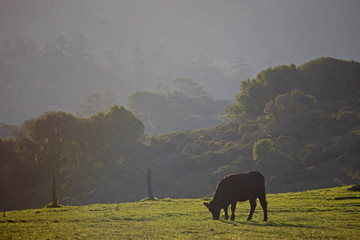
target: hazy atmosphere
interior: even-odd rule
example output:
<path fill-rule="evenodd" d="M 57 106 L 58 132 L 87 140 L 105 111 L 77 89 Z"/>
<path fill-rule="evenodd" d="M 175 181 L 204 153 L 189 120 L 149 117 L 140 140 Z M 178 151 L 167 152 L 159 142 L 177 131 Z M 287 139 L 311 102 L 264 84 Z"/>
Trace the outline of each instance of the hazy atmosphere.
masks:
<path fill-rule="evenodd" d="M 68 239 L 356 239 L 360 234 L 360 0 L 355 0 L 52 0 L 0 0 L 0 214 L 0 239 Z"/>
<path fill-rule="evenodd" d="M 191 1 L 139 0 L 129 1 L 107 0 L 103 1 L 87 0 L 65 0 L 61 1 L 35 0 L 2 0 L 0 4 L 0 40 L 31 39 L 39 50 L 45 49 L 47 43 L 55 43 L 60 35 L 69 42 L 74 41 L 81 35 L 85 43 L 83 51 L 106 72 L 96 77 L 94 73 L 82 78 L 81 84 L 75 84 L 74 75 L 56 75 L 56 82 L 51 86 L 47 85 L 54 93 L 50 97 L 41 92 L 30 92 L 19 94 L 16 100 L 4 94 L 9 86 L 6 74 L 1 74 L 1 111 L 0 122 L 12 124 L 22 124 L 24 120 L 35 117 L 46 111 L 55 110 L 63 110 L 75 113 L 88 93 L 102 94 L 109 89 L 113 89 L 117 101 L 122 105 L 127 106 L 127 96 L 138 90 L 153 91 L 159 83 L 165 83 L 172 90 L 173 81 L 177 78 L 189 78 L 196 82 L 215 99 L 225 99 L 233 101 L 240 88 L 240 80 L 255 76 L 261 70 L 282 64 L 302 64 L 309 60 L 321 57 L 332 57 L 347 60 L 360 61 L 360 14 L 360 2 L 355 0 L 335 1 L 330 0 L 306 1 L 269 0 L 246 1 L 217 1 L 201 0 Z M 201 72 L 196 70 L 197 65 L 205 64 L 209 68 Z M 26 107 L 20 105 L 25 102 L 28 106 L 30 101 L 34 104 Z M 66 80 L 74 84 L 64 86 Z M 45 81 L 48 79 L 36 79 L 36 81 Z M 30 75 L 38 74 L 30 71 Z"/>

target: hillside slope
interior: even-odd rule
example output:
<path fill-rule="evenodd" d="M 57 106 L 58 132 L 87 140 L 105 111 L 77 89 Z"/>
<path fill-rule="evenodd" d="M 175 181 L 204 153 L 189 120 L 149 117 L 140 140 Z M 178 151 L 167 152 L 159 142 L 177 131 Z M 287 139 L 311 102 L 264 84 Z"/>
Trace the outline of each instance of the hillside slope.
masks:
<path fill-rule="evenodd" d="M 360 234 L 360 192 L 349 192 L 346 187 L 334 188 L 292 193 L 274 194 L 267 194 L 269 213 L 269 222 L 262 222 L 262 211 L 260 207 L 256 210 L 252 221 L 246 221 L 246 217 L 249 211 L 249 202 L 238 204 L 235 221 L 223 220 L 223 212 L 219 221 L 212 220 L 211 215 L 203 205 L 204 199 L 163 199 L 154 201 L 144 200 L 138 202 L 115 204 L 98 204 L 79 207 L 67 206 L 59 208 L 45 208 L 6 212 L 5 216 L 0 219 L 0 239 L 7 239 L 58 239 L 265 239 L 303 239 L 307 238 L 316 239 L 356 239 Z"/>

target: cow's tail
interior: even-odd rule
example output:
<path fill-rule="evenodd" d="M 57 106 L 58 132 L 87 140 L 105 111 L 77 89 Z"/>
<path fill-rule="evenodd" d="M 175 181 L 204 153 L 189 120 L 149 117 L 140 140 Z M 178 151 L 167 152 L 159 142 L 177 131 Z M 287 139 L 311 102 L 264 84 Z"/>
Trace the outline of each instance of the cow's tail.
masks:
<path fill-rule="evenodd" d="M 260 176 L 258 182 L 259 190 L 259 197 L 260 203 L 263 209 L 264 215 L 264 221 L 267 221 L 268 218 L 267 213 L 267 203 L 266 199 L 265 184 L 265 180 L 264 176 L 260 173 L 259 174 Z"/>
<path fill-rule="evenodd" d="M 259 172 L 256 172 L 258 176 L 257 179 L 257 187 L 259 195 L 259 198 L 262 197 L 266 198 L 265 185 L 265 179 L 263 175 Z"/>

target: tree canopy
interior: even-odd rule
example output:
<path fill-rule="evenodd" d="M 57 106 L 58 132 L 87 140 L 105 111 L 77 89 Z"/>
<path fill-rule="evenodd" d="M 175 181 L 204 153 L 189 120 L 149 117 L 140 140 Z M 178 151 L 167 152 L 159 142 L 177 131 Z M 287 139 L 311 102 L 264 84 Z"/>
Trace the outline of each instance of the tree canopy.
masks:
<path fill-rule="evenodd" d="M 241 82 L 241 92 L 235 97 L 236 103 L 226 108 L 228 115 L 233 118 L 241 116 L 256 117 L 264 114 L 264 110 L 266 106 L 270 101 L 274 101 L 277 96 L 281 94 L 289 93 L 293 90 L 297 90 L 313 97 L 318 103 L 317 107 L 325 103 L 329 109 L 329 103 L 340 99 L 353 100 L 358 98 L 360 94 L 360 64 L 356 62 L 339 60 L 331 58 L 321 58 L 306 63 L 301 66 L 297 67 L 293 65 L 270 68 L 261 72 L 253 79 L 249 79 Z"/>

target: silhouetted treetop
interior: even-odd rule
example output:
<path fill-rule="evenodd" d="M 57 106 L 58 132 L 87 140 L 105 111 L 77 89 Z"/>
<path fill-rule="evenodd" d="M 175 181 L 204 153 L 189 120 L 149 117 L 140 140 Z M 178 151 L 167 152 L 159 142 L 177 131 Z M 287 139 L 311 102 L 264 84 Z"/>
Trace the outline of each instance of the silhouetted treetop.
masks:
<path fill-rule="evenodd" d="M 339 60 L 331 58 L 319 58 L 308 62 L 299 67 L 293 65 L 270 68 L 259 73 L 256 78 L 246 80 L 241 82 L 241 92 L 235 97 L 236 103 L 226 108 L 226 110 L 229 116 L 235 118 L 241 115 L 246 116 L 255 117 L 264 114 L 264 109 L 266 104 L 280 94 L 288 93 L 292 90 L 296 89 L 312 96 L 321 103 L 325 101 L 335 101 L 339 99 L 357 99 L 360 95 L 360 63 L 349 61 Z"/>

